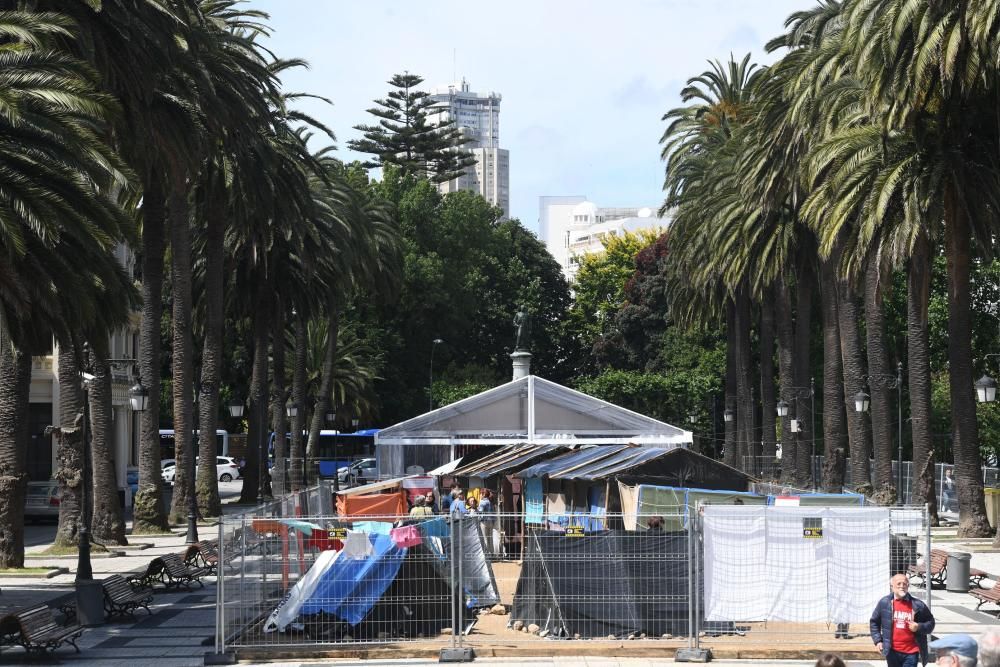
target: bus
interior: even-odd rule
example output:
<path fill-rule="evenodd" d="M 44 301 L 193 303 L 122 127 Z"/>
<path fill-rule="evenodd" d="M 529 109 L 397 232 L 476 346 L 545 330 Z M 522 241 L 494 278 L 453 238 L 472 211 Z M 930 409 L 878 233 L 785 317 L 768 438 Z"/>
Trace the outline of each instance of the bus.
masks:
<path fill-rule="evenodd" d="M 159 429 L 161 459 L 175 459 L 175 431 L 172 429 Z M 226 430 L 216 429 L 217 456 L 229 456 L 229 435 Z M 199 432 L 195 431 L 193 434 L 196 440 Z"/>
<path fill-rule="evenodd" d="M 321 430 L 316 455 L 320 477 L 333 477 L 339 468 L 349 466 L 352 462 L 365 458 L 375 457 L 374 438 L 379 429 L 366 429 L 353 433 L 344 433 L 334 430 Z M 270 433 L 268 450 L 269 468 L 274 458 L 274 434 Z M 304 433 L 304 441 L 308 439 L 308 433 Z M 288 433 L 286 437 L 290 439 L 292 434 Z"/>

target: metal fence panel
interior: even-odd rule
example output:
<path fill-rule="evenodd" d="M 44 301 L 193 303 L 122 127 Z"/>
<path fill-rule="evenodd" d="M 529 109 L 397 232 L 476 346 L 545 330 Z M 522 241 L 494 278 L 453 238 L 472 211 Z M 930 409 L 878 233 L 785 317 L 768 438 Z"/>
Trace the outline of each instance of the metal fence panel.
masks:
<path fill-rule="evenodd" d="M 458 646 L 528 645 L 550 639 L 649 643 L 667 651 L 682 647 L 738 647 L 742 650 L 824 646 L 835 636 L 866 634 L 855 608 L 849 626 L 838 625 L 838 615 L 796 617 L 807 605 L 838 597 L 842 583 L 888 591 L 888 573 L 913 569 L 930 550 L 929 516 L 924 508 L 791 508 L 800 514 L 791 534 L 754 533 L 746 519 L 724 526 L 736 546 L 721 553 L 709 543 L 703 508 L 675 507 L 656 515 L 546 516 L 542 525 L 524 525 L 522 514 L 469 516 L 454 520 L 442 515 L 342 517 L 309 513 L 320 488 L 291 496 L 291 502 L 272 503 L 245 515 L 223 517 L 220 523 L 215 651 L 292 649 L 424 642 L 435 647 Z M 758 602 L 751 591 L 759 580 L 770 594 L 793 602 L 783 614 L 719 617 L 715 595 L 722 580 L 748 610 Z M 888 519 L 860 519 L 839 528 L 840 539 L 875 540 L 886 545 L 885 559 L 856 561 L 831 539 L 829 517 L 861 511 L 888 512 Z M 774 508 L 718 505 L 725 512 L 768 512 Z M 839 549 L 839 560 L 832 566 L 830 553 Z M 808 540 L 809 549 L 789 547 Z M 720 579 L 720 566 L 733 569 Z M 914 594 L 926 598 L 926 591 L 914 587 Z M 806 537 L 806 528 L 820 533 Z"/>

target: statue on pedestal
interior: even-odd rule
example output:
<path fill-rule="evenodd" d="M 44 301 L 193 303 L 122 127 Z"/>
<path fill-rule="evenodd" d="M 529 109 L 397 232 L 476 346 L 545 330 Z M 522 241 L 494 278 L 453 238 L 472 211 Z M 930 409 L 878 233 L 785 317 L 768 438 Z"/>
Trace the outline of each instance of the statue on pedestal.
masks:
<path fill-rule="evenodd" d="M 515 314 L 514 323 L 516 329 L 515 352 L 521 351 L 525 352 L 529 351 L 531 332 L 531 316 L 526 306 L 522 305 L 520 310 Z"/>

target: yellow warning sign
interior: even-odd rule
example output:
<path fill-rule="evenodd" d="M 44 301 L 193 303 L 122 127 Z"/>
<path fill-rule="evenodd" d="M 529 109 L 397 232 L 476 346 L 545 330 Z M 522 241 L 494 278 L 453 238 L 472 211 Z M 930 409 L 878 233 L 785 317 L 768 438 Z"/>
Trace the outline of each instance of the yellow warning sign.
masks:
<path fill-rule="evenodd" d="M 803 528 L 803 538 L 823 538 L 823 528 Z"/>
<path fill-rule="evenodd" d="M 566 537 L 582 537 L 585 535 L 584 528 L 581 526 L 568 526 L 566 530 Z"/>
<path fill-rule="evenodd" d="M 328 538 L 342 540 L 346 539 L 347 532 L 347 528 L 333 528 L 328 530 Z"/>

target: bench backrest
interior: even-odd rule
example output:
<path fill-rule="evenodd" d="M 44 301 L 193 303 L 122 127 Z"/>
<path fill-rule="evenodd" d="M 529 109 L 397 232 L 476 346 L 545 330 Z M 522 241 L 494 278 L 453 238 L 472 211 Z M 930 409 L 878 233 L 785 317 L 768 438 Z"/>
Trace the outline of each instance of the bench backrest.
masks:
<path fill-rule="evenodd" d="M 22 635 L 26 639 L 43 635 L 53 630 L 61 630 L 60 626 L 56 623 L 52 611 L 49 607 L 43 605 L 13 614 L 20 626 Z"/>
<path fill-rule="evenodd" d="M 179 555 L 171 553 L 169 554 L 164 554 L 161 558 L 166 570 L 172 575 L 178 575 L 185 576 L 189 574 L 189 569 L 182 561 Z"/>
<path fill-rule="evenodd" d="M 122 576 L 115 574 L 102 580 L 102 586 L 110 598 L 114 600 L 118 600 L 128 598 L 134 594 L 133 590 Z"/>

